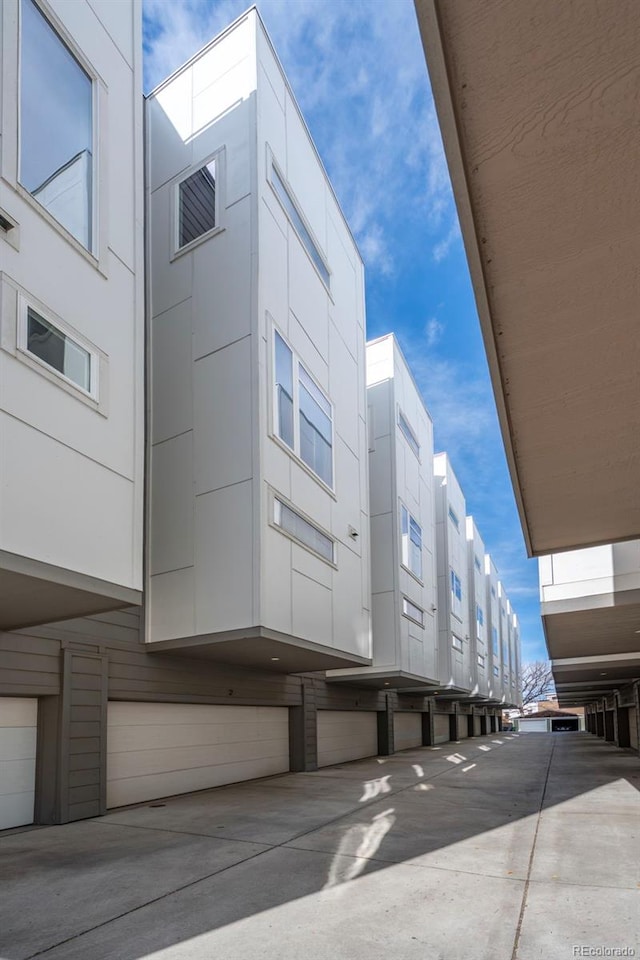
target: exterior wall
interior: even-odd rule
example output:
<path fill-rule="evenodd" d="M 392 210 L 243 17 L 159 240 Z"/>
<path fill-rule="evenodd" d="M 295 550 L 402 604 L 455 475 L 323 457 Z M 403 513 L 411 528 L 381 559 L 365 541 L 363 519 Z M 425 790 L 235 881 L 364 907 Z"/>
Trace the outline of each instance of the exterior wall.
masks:
<path fill-rule="evenodd" d="M 435 524 L 432 468 L 433 446 L 432 422 L 395 338 L 391 335 L 367 344 L 367 398 L 369 422 L 369 462 L 371 517 L 372 612 L 373 662 L 371 667 L 328 672 L 329 677 L 366 677 L 370 675 L 409 676 L 417 681 L 437 679 L 436 630 Z M 422 528 L 422 577 L 416 577 L 402 560 L 401 504 Z M 399 421 L 401 412 L 419 447 L 418 456 L 399 427 Z M 423 625 L 404 613 L 404 598 L 421 609 Z"/>
<path fill-rule="evenodd" d="M 469 620 L 466 531 L 464 526 L 466 513 L 464 496 L 446 455 L 440 454 L 434 458 L 436 517 L 436 549 L 438 581 L 439 669 L 439 677 L 442 684 L 469 691 L 473 688 Z M 456 612 L 453 608 L 451 582 L 452 569 L 461 582 L 461 593 Z M 461 649 L 453 648 L 454 635 L 460 643 Z M 450 511 L 454 513 L 458 523 L 451 518 Z"/>
<path fill-rule="evenodd" d="M 370 654 L 368 492 L 365 416 L 363 268 L 360 259 L 292 95 L 256 12 L 251 10 L 156 91 L 148 101 L 153 370 L 149 611 L 146 640 L 152 642 L 261 627 L 366 658 Z M 274 407 L 274 333 L 276 328 L 333 404 L 334 491 L 328 489 L 276 435 Z M 216 155 L 220 230 L 173 255 L 171 222 L 178 182 Z M 336 564 L 326 562 L 274 526 L 274 499 L 276 495 L 335 540 Z M 273 159 L 291 189 L 330 267 L 330 295 L 271 186 Z"/>
<path fill-rule="evenodd" d="M 487 629 L 490 668 L 489 673 L 489 695 L 492 700 L 503 701 L 502 674 L 502 668 L 500 652 L 500 606 L 498 594 L 499 581 L 497 569 L 489 554 L 485 554 L 486 593 Z"/>
<path fill-rule="evenodd" d="M 500 580 L 498 586 L 499 618 L 499 638 L 500 664 L 502 687 L 502 693 L 507 703 L 510 702 L 509 659 L 510 629 L 510 607 L 504 586 Z"/>
<path fill-rule="evenodd" d="M 470 632 L 470 670 L 474 683 L 472 689 L 480 696 L 487 697 L 489 692 L 490 667 L 488 621 L 486 606 L 486 577 L 484 563 L 485 551 L 484 544 L 472 517 L 466 517 L 467 554 L 468 604 L 468 613 Z"/>
<path fill-rule="evenodd" d="M 95 130 L 92 145 L 100 173 L 95 179 L 95 243 L 90 253 L 55 218 L 58 207 L 35 199 L 18 181 L 18 0 L 7 0 L 2 6 L 2 108 L 0 206 L 16 225 L 9 233 L 0 232 L 0 459 L 0 552 L 57 568 L 54 581 L 82 587 L 86 576 L 102 582 L 97 589 L 106 596 L 142 589 L 142 533 L 144 389 L 142 91 L 141 6 L 139 0 L 43 3 L 41 10 L 93 79 Z M 33 358 L 20 341 L 20 319 L 27 303 L 96 355 L 97 397 L 90 397 Z"/>
<path fill-rule="evenodd" d="M 635 540 L 545 556 L 539 559 L 539 569 L 541 600 L 542 604 L 569 604 L 568 609 L 588 608 L 596 603 L 600 608 L 607 597 L 611 605 L 615 594 L 624 591 L 640 591 L 640 540 Z"/>

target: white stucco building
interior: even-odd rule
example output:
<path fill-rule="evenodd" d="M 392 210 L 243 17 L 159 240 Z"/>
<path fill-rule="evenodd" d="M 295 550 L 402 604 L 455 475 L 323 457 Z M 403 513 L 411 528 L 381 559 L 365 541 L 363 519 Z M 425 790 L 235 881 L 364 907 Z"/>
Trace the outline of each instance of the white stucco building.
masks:
<path fill-rule="evenodd" d="M 290 88 L 256 10 L 252 9 L 153 92 L 147 101 L 152 379 L 148 608 L 146 641 L 154 646 L 285 671 L 368 663 L 371 652 L 363 264 Z"/>

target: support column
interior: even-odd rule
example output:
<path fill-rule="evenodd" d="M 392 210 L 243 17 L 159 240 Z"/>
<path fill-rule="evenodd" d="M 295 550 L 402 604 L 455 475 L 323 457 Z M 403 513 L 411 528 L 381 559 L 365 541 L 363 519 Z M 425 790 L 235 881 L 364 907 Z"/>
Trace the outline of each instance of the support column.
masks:
<path fill-rule="evenodd" d="M 378 735 L 378 755 L 383 756 L 388 756 L 394 754 L 394 716 L 393 705 L 390 694 L 384 694 L 385 708 L 377 713 Z"/>
<path fill-rule="evenodd" d="M 292 772 L 310 772 L 318 769 L 317 752 L 317 708 L 315 694 L 315 688 L 312 681 L 303 681 L 301 687 L 301 705 L 289 708 L 290 768 Z"/>
<path fill-rule="evenodd" d="M 433 710 L 429 709 L 428 711 L 424 711 L 421 716 L 422 722 L 422 746 L 433 746 L 435 741 Z"/>
<path fill-rule="evenodd" d="M 454 712 L 449 715 L 449 741 L 458 741 L 458 723 L 457 702 L 453 705 L 454 707 Z"/>
<path fill-rule="evenodd" d="M 630 736 L 629 713 L 629 709 L 625 707 L 617 707 L 616 712 L 616 733 L 617 731 L 616 742 L 617 746 L 621 748 L 629 748 L 631 745 Z"/>
<path fill-rule="evenodd" d="M 614 710 L 608 709 L 604 711 L 604 737 L 607 742 L 615 742 L 615 729 Z"/>

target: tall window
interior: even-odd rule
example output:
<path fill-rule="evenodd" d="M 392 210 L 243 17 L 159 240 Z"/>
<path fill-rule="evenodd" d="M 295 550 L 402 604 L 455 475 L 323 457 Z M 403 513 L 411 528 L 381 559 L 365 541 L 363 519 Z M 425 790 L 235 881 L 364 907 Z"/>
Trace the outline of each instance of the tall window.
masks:
<path fill-rule="evenodd" d="M 483 610 L 480 605 L 476 604 L 476 635 L 479 640 L 484 641 L 484 615 Z"/>
<path fill-rule="evenodd" d="M 333 486 L 333 417 L 331 403 L 277 331 L 274 335 L 275 433 L 327 486 Z"/>
<path fill-rule="evenodd" d="M 271 170 L 271 184 L 278 198 L 306 251 L 328 289 L 330 285 L 330 273 L 323 256 L 313 238 L 288 188 L 285 184 L 276 167 L 272 163 Z"/>
<path fill-rule="evenodd" d="M 420 445 L 414 432 L 403 413 L 399 410 L 398 415 L 398 425 L 408 444 L 415 455 L 419 460 L 420 456 Z"/>
<path fill-rule="evenodd" d="M 450 568 L 451 605 L 452 612 L 457 616 L 461 618 L 462 604 L 462 597 L 461 580 L 453 569 L 454 568 Z"/>
<path fill-rule="evenodd" d="M 32 0 L 23 0 L 21 8 L 21 36 L 19 180 L 28 192 L 87 249 L 91 250 L 93 245 L 92 203 L 93 183 L 93 89 L 92 80 Z"/>
<path fill-rule="evenodd" d="M 422 579 L 422 532 L 420 526 L 404 505 L 401 505 L 401 528 L 402 562 L 417 578 Z"/>
<path fill-rule="evenodd" d="M 492 638 L 492 648 L 494 656 L 497 656 L 499 652 L 498 645 L 498 632 L 496 627 L 492 626 L 491 630 Z"/>

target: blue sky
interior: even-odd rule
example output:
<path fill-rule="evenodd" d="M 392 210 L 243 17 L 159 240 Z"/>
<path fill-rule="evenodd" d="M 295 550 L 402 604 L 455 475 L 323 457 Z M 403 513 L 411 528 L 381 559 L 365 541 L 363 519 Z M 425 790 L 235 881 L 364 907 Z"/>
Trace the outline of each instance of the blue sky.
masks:
<path fill-rule="evenodd" d="M 473 515 L 521 622 L 523 661 L 547 658 L 538 609 L 537 562 L 528 560 L 506 464 L 481 335 L 412 0 L 263 0 L 258 6 L 366 263 L 367 335 L 371 338 L 393 330 L 397 335 L 435 422 L 436 450 L 446 450 L 467 497 L 467 512 Z M 247 8 L 246 0 L 144 0 L 145 91 L 152 88 Z"/>

